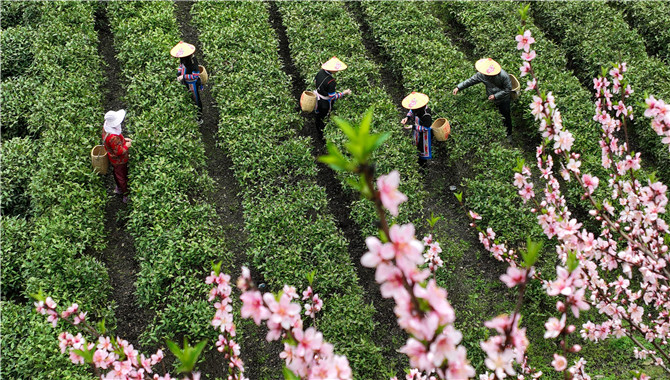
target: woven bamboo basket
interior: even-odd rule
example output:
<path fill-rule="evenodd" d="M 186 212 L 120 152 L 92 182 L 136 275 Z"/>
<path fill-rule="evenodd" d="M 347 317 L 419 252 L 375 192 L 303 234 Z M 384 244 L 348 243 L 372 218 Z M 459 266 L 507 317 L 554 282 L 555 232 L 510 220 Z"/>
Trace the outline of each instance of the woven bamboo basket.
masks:
<path fill-rule="evenodd" d="M 203 85 L 207 83 L 208 81 L 208 74 L 205 67 L 201 65 L 199 65 L 200 75 L 201 82 Z"/>
<path fill-rule="evenodd" d="M 300 104 L 302 111 L 307 112 L 313 112 L 316 108 L 316 95 L 311 91 L 304 91 L 301 96 L 300 99 Z"/>
<path fill-rule="evenodd" d="M 91 158 L 93 169 L 99 174 L 104 175 L 108 173 L 109 162 L 107 153 L 103 145 L 97 145 L 92 148 L 91 153 Z"/>
<path fill-rule="evenodd" d="M 438 118 L 432 123 L 431 128 L 435 136 L 438 141 L 445 141 L 448 139 L 450 132 L 450 124 L 446 118 Z"/>

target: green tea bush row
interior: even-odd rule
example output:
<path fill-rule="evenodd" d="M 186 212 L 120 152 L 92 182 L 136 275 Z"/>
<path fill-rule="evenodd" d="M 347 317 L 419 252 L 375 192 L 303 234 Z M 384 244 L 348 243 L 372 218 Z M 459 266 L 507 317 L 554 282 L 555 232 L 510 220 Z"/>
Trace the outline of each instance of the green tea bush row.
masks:
<path fill-rule="evenodd" d="M 663 1 L 608 1 L 607 4 L 622 12 L 631 28 L 634 28 L 640 35 L 644 37 L 648 52 L 667 62 L 670 62 L 670 3 Z"/>
<path fill-rule="evenodd" d="M 77 302 L 93 314 L 108 308 L 109 281 L 105 268 L 99 261 L 83 254 L 91 249 L 101 249 L 105 245 L 103 211 L 107 198 L 100 177 L 91 170 L 90 149 L 98 143 L 101 126 L 101 85 L 102 79 L 101 62 L 97 52 L 97 34 L 94 29 L 94 5 L 88 3 L 62 2 L 43 4 L 41 22 L 36 33 L 34 67 L 35 78 L 39 83 L 30 122 L 39 124 L 42 131 L 38 149 L 26 149 L 26 154 L 37 153 L 35 166 L 27 191 L 34 217 L 35 234 L 31 242 L 24 268 L 27 281 L 27 293 L 36 293 L 41 287 L 59 302 Z"/>
<path fill-rule="evenodd" d="M 226 250 L 214 206 L 201 199 L 203 194 L 212 190 L 211 178 L 206 174 L 204 150 L 196 118 L 196 108 L 183 85 L 176 82 L 177 60 L 168 55 L 170 50 L 181 39 L 174 12 L 174 4 L 170 2 L 111 2 L 106 4 L 119 62 L 126 87 L 127 121 L 134 135 L 129 164 L 131 200 L 131 210 L 127 227 L 134 238 L 136 252 L 140 267 L 136 282 L 138 303 L 149 309 L 156 315 L 141 337 L 143 342 L 153 344 L 185 334 L 194 339 L 212 335 L 214 331 L 209 326 L 212 314 L 206 295 L 208 290 L 204 281 L 213 260 L 226 260 L 224 268 L 230 268 L 230 255 Z"/>
<path fill-rule="evenodd" d="M 314 290 L 323 297 L 325 306 L 319 317 L 318 326 L 325 339 L 334 344 L 338 352 L 347 356 L 358 378 L 387 378 L 391 375 L 385 367 L 380 351 L 372 339 L 374 308 L 363 301 L 363 293 L 347 250 L 347 243 L 329 211 L 325 189 L 317 184 L 317 165 L 311 154 L 311 139 L 297 136 L 303 120 L 294 110 L 295 102 L 290 93 L 290 79 L 282 70 L 277 52 L 278 42 L 268 22 L 268 13 L 264 4 L 257 2 L 230 3 L 198 2 L 192 7 L 193 19 L 198 28 L 211 75 L 213 93 L 220 111 L 218 141 L 229 153 L 234 164 L 233 171 L 242 189 L 241 193 L 250 257 L 271 290 L 279 290 L 283 284 L 290 284 L 301 290 L 308 286 L 306 275 L 314 270 L 315 275 Z"/>
<path fill-rule="evenodd" d="M 661 143 L 661 138 L 650 128 L 650 121 L 642 116 L 644 109 L 644 91 L 654 95 L 658 98 L 670 99 L 670 67 L 658 58 L 647 56 L 643 39 L 635 30 L 631 30 L 625 22 L 622 14 L 601 2 L 537 2 L 530 5 L 530 9 L 538 25 L 549 35 L 559 41 L 560 46 L 564 49 L 574 65 L 576 74 L 584 83 L 592 83 L 592 78 L 601 74 L 601 66 L 620 61 L 627 62 L 629 69 L 627 77 L 635 91 L 630 99 L 635 111 L 636 118 L 633 122 L 633 129 L 639 150 L 648 154 L 654 159 L 659 170 L 659 177 L 666 183 L 670 178 L 670 160 L 667 147 Z"/>
<path fill-rule="evenodd" d="M 278 2 L 290 45 L 291 54 L 297 68 L 311 90 L 315 89 L 314 78 L 322 63 L 335 55 L 349 66 L 346 70 L 335 75 L 339 92 L 350 87 L 353 94 L 337 101 L 335 115 L 350 120 L 361 117 L 369 107 L 374 106 L 373 132 L 391 132 L 391 137 L 384 143 L 384 147 L 374 158 L 377 174 L 385 174 L 395 169 L 400 172 L 401 180 L 400 190 L 409 197 L 409 202 L 400 208 L 401 218 L 399 222 L 407 222 L 410 217 L 415 217 L 423 212 L 423 201 L 425 195 L 418 170 L 417 151 L 399 124 L 401 118 L 398 110 L 382 86 L 379 68 L 367 55 L 357 24 L 343 7 L 342 3 L 322 2 Z M 374 224 L 377 219 L 372 206 L 369 202 L 360 200 L 352 204 L 352 217 L 362 229 L 363 237 L 377 232 Z M 327 141 L 332 141 L 342 149 L 344 135 L 332 121 L 325 126 L 324 136 Z M 340 177 L 345 189 L 350 190 L 345 177 Z"/>
<path fill-rule="evenodd" d="M 15 115 L 25 113 L 31 114 L 19 123 L 33 134 L 40 134 L 40 140 L 13 139 L 3 142 L 3 200 L 33 218 L 3 216 L 3 296 L 10 295 L 11 302 L 3 303 L 2 335 L 3 340 L 2 376 L 9 378 L 51 379 L 56 378 L 84 378 L 83 371 L 70 368 L 69 360 L 58 352 L 57 333 L 42 317 L 35 315 L 28 295 L 42 290 L 60 303 L 76 302 L 88 311 L 91 318 L 112 318 L 109 278 L 105 267 L 87 253 L 105 247 L 103 213 L 106 197 L 100 177 L 92 172 L 89 155 L 91 147 L 99 140 L 101 113 L 100 85 L 102 81 L 101 63 L 97 53 L 97 34 L 94 29 L 94 6 L 89 3 L 61 2 L 26 4 L 25 13 L 33 9 L 36 15 L 41 13 L 39 25 L 35 24 L 31 51 L 33 56 L 29 71 L 20 70 L 19 75 L 8 79 L 28 90 L 19 94 L 11 94 L 18 102 L 3 105 L 3 123 L 6 110 Z M 21 27 L 29 20 L 21 16 L 16 27 Z M 4 87 L 7 81 L 3 81 L 3 101 L 6 92 L 15 89 Z M 32 92 L 30 105 L 22 96 Z M 22 136 L 27 133 L 22 131 L 11 134 Z M 5 177 L 6 169 L 13 172 Z"/>
<path fill-rule="evenodd" d="M 483 88 L 472 88 L 454 97 L 451 91 L 457 84 L 475 73 L 473 62 L 468 62 L 462 53 L 457 50 L 443 34 L 440 21 L 431 15 L 425 3 L 407 3 L 363 2 L 362 6 L 375 38 L 390 57 L 390 65 L 402 72 L 405 87 L 428 94 L 431 98 L 431 104 L 435 115 L 445 117 L 450 121 L 452 133 L 446 143 L 447 159 L 454 163 L 465 161 L 473 175 L 465 180 L 465 198 L 469 207 L 482 214 L 486 224 L 511 241 L 525 240 L 529 233 L 539 236 L 534 218 L 525 212 L 511 183 L 516 158 L 522 158 L 520 150 L 508 148 L 500 143 L 505 137 L 505 131 L 498 112 L 482 94 Z M 412 29 L 412 33 L 404 32 Z"/>

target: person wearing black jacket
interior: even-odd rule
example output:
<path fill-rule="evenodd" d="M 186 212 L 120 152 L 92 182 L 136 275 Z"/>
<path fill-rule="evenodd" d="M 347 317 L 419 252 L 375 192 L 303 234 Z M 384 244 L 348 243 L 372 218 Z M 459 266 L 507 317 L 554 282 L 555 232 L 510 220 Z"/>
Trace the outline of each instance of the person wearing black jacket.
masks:
<path fill-rule="evenodd" d="M 490 58 L 485 58 L 477 61 L 475 67 L 478 72 L 470 78 L 460 83 L 454 88 L 453 93 L 455 95 L 460 91 L 478 83 L 483 83 L 486 87 L 486 91 L 489 100 L 493 101 L 504 118 L 504 122 L 508 135 L 512 133 L 511 110 L 511 103 L 512 83 L 509 75 L 497 62 Z"/>
<path fill-rule="evenodd" d="M 335 79 L 333 73 L 346 69 L 347 65 L 345 64 L 336 57 L 333 57 L 322 65 L 321 69 L 317 74 L 315 78 L 317 101 L 317 106 L 315 113 L 317 127 L 319 131 L 323 131 L 325 124 L 324 119 L 329 115 L 332 110 L 336 100 L 342 98 L 343 96 L 351 94 L 351 90 L 347 89 L 342 92 L 337 92 Z"/>

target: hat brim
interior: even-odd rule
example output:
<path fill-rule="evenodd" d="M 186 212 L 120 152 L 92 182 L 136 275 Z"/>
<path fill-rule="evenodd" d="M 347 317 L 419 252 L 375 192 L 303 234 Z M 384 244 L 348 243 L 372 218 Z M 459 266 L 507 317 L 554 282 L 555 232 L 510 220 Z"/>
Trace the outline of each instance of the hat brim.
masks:
<path fill-rule="evenodd" d="M 429 98 L 427 95 L 420 93 L 413 93 L 405 97 L 402 101 L 402 106 L 407 109 L 418 109 L 428 104 Z"/>
<path fill-rule="evenodd" d="M 325 71 L 335 72 L 345 70 L 348 66 L 336 57 L 333 57 L 322 65 L 322 69 L 327 70 Z"/>
<path fill-rule="evenodd" d="M 126 113 L 127 112 L 123 109 L 120 110 L 115 112 L 114 115 L 115 116 L 113 121 L 109 122 L 105 119 L 104 126 L 106 127 L 113 128 L 121 124 L 125 119 Z"/>
<path fill-rule="evenodd" d="M 495 76 L 501 72 L 501 66 L 495 60 L 485 58 L 485 59 L 478 60 L 475 64 L 475 67 L 477 71 L 485 75 L 491 76 Z"/>
<path fill-rule="evenodd" d="M 185 57 L 191 55 L 196 51 L 195 46 L 192 45 L 187 43 L 181 42 L 180 42 L 172 48 L 170 52 L 171 56 L 175 57 L 176 58 L 180 58 Z"/>

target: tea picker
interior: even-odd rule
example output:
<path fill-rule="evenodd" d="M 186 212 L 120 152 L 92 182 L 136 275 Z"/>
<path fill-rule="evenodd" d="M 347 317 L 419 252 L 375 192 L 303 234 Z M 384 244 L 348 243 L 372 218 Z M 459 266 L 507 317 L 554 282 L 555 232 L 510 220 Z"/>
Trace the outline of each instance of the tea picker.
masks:
<path fill-rule="evenodd" d="M 316 74 L 315 79 L 316 89 L 313 93 L 316 98 L 315 106 L 314 110 L 315 114 L 317 129 L 322 132 L 325 126 L 324 119 L 329 115 L 333 108 L 336 100 L 351 94 L 351 90 L 347 89 L 342 92 L 336 92 L 336 82 L 334 77 L 334 73 L 347 69 L 347 65 L 334 56 L 323 64 L 320 71 Z"/>
<path fill-rule="evenodd" d="M 207 80 L 207 73 L 204 67 L 198 64 L 194 54 L 196 49 L 194 45 L 181 41 L 171 49 L 170 53 L 173 57 L 181 59 L 177 72 L 177 81 L 184 84 L 188 90 L 192 93 L 193 98 L 198 107 L 198 123 L 202 125 L 202 105 L 200 93 L 203 89 L 203 85 Z"/>
<path fill-rule="evenodd" d="M 126 111 L 122 109 L 118 111 L 109 111 L 105 114 L 102 135 L 103 144 L 109 160 L 113 168 L 113 172 L 116 185 L 114 193 L 119 195 L 123 195 L 122 201 L 126 204 L 128 200 L 128 160 L 129 156 L 128 151 L 132 144 L 132 140 L 122 135 L 122 124 L 126 115 Z"/>
<path fill-rule="evenodd" d="M 488 99 L 494 102 L 503 117 L 508 136 L 512 133 L 512 126 L 510 110 L 511 104 L 511 99 L 513 92 L 512 81 L 509 74 L 504 70 L 501 67 L 497 62 L 490 58 L 484 58 L 479 60 L 475 63 L 475 67 L 478 72 L 468 79 L 460 83 L 454 88 L 453 93 L 455 95 L 460 91 L 478 83 L 483 83 L 486 87 L 486 92 Z"/>
<path fill-rule="evenodd" d="M 403 124 L 405 129 L 411 129 L 414 145 L 417 147 L 419 156 L 419 166 L 424 169 L 428 159 L 432 159 L 431 127 L 432 121 L 431 111 L 427 106 L 429 99 L 428 95 L 418 92 L 413 92 L 402 100 L 402 106 L 408 110 L 406 117 L 401 120 L 401 124 Z"/>

